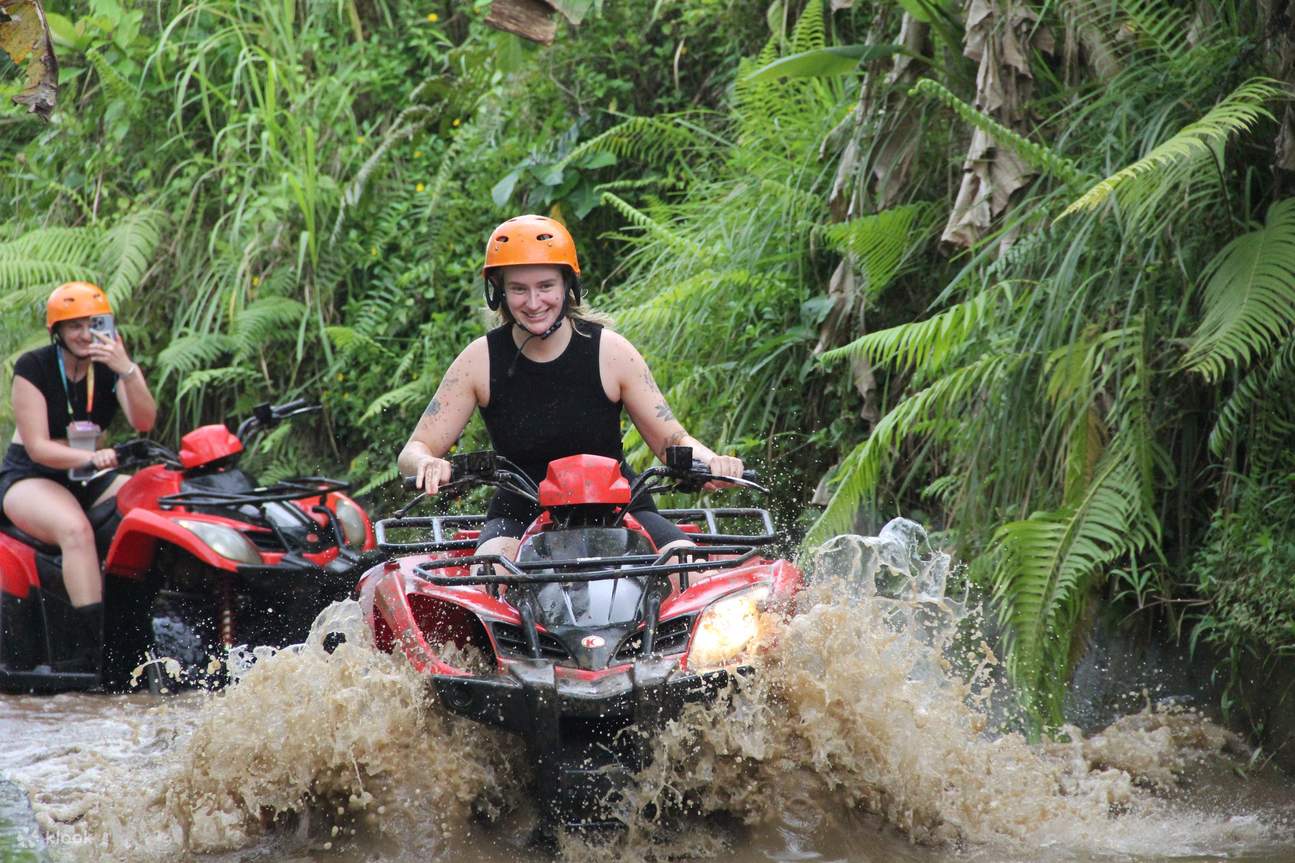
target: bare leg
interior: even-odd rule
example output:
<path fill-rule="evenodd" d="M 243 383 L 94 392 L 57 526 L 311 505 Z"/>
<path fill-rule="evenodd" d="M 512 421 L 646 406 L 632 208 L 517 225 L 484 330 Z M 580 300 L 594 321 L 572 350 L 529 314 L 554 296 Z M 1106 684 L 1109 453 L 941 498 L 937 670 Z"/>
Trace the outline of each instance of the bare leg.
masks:
<path fill-rule="evenodd" d="M 102 582 L 93 531 L 78 501 L 67 489 L 55 482 L 44 478 L 28 478 L 15 483 L 5 495 L 3 502 L 4 514 L 20 529 L 46 543 L 59 545 L 62 553 L 64 581 L 72 606 L 79 607 L 102 602 Z"/>
<path fill-rule="evenodd" d="M 504 536 L 499 536 L 488 540 L 480 545 L 475 551 L 475 555 L 498 555 L 511 559 L 515 559 L 520 543 L 520 539 Z M 506 576 L 507 572 L 503 567 L 496 565 L 494 569 L 496 574 Z M 481 573 L 481 565 L 471 567 L 471 575 L 477 575 Z M 490 592 L 492 586 L 486 585 L 476 585 L 476 587 L 484 592 Z"/>

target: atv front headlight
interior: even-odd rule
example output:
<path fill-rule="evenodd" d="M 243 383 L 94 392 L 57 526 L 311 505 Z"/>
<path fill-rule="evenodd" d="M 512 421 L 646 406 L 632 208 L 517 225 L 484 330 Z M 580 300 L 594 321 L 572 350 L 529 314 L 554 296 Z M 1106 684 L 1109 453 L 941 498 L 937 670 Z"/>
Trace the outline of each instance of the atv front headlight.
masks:
<path fill-rule="evenodd" d="M 736 659 L 751 645 L 759 633 L 760 604 L 770 595 L 768 586 L 760 586 L 727 596 L 711 604 L 703 613 L 697 625 L 688 660 L 689 667 L 695 669 L 723 665 Z"/>
<path fill-rule="evenodd" d="M 221 556 L 234 561 L 250 564 L 262 564 L 263 560 L 255 545 L 241 532 L 235 529 L 210 522 L 186 519 L 177 519 L 177 523 L 196 535 L 215 552 Z"/>
<path fill-rule="evenodd" d="M 337 519 L 341 526 L 346 545 L 350 547 L 359 548 L 365 543 L 367 536 L 365 518 L 356 504 L 348 499 L 338 496 L 336 500 L 334 509 Z"/>

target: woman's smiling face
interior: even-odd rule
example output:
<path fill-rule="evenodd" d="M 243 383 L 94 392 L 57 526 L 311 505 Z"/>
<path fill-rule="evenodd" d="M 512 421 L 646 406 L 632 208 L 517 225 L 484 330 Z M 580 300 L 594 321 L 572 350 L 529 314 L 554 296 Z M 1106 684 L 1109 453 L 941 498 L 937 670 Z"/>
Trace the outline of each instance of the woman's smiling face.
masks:
<path fill-rule="evenodd" d="M 553 325 L 561 315 L 566 288 L 562 268 L 551 265 L 516 265 L 501 268 L 505 298 L 509 312 L 515 322 L 532 334 L 541 335 Z"/>
<path fill-rule="evenodd" d="M 93 342 L 90 317 L 81 317 L 60 322 L 57 326 L 57 331 L 63 344 L 72 355 L 79 359 L 88 358 L 90 346 Z"/>

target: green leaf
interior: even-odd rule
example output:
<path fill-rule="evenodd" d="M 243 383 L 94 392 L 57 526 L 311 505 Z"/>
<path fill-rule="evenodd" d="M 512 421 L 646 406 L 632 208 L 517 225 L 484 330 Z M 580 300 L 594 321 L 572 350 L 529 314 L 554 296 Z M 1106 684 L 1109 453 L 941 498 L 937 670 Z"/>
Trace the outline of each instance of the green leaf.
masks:
<path fill-rule="evenodd" d="M 562 164 L 555 164 L 553 165 L 540 167 L 533 172 L 540 183 L 546 186 L 552 187 L 561 185 L 563 181 L 565 173 Z"/>
<path fill-rule="evenodd" d="M 579 160 L 577 166 L 587 170 L 591 170 L 616 164 L 617 160 L 616 155 L 612 152 L 604 150 L 591 152 L 583 158 Z"/>
<path fill-rule="evenodd" d="M 502 207 L 506 205 L 511 198 L 515 187 L 520 177 L 522 169 L 518 168 L 507 175 L 494 186 L 491 191 L 491 197 L 496 206 Z"/>
<path fill-rule="evenodd" d="M 596 0 L 548 0 L 549 4 L 561 14 L 574 26 L 578 26 L 595 5 Z M 598 5 L 601 6 L 601 0 L 598 0 Z"/>
<path fill-rule="evenodd" d="M 908 53 L 901 46 L 893 44 L 874 45 L 858 45 L 826 47 L 795 54 L 774 61 L 748 74 L 744 80 L 751 82 L 769 81 L 781 78 L 824 77 L 851 73 L 861 64 L 899 53 Z"/>

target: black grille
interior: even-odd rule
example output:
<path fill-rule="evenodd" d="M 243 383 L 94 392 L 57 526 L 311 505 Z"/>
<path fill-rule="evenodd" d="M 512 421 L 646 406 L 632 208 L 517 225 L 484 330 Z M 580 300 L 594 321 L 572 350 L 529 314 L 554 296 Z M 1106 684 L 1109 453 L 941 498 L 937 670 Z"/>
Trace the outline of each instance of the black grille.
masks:
<path fill-rule="evenodd" d="M 510 624 L 496 622 L 492 626 L 496 643 L 500 651 L 506 654 L 526 657 L 530 656 L 527 639 L 521 627 Z M 565 660 L 570 658 L 569 652 L 557 638 L 545 633 L 538 633 L 542 658 L 554 660 Z"/>
<path fill-rule="evenodd" d="M 693 616 L 686 615 L 659 622 L 654 645 L 654 653 L 664 655 L 679 653 L 686 649 L 692 628 Z M 627 638 L 616 651 L 615 658 L 619 660 L 631 660 L 642 653 L 642 630 Z"/>
<path fill-rule="evenodd" d="M 261 551 L 280 552 L 286 552 L 287 550 L 276 534 L 272 531 L 256 530 L 244 531 L 246 537 Z"/>

